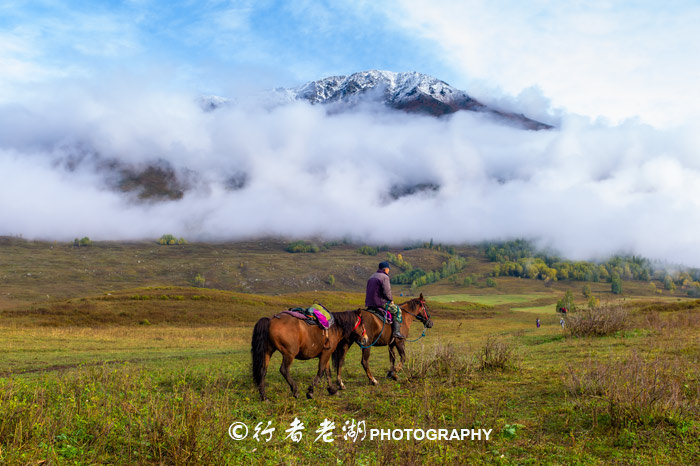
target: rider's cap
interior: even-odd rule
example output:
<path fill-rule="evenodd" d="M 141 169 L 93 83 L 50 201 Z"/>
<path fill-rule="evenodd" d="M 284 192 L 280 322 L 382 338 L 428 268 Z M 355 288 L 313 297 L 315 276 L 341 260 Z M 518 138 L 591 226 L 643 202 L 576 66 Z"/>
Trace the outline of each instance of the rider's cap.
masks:
<path fill-rule="evenodd" d="M 380 263 L 379 264 L 378 269 L 381 270 L 382 270 L 386 268 L 390 268 L 390 266 L 389 262 L 384 261 Z"/>

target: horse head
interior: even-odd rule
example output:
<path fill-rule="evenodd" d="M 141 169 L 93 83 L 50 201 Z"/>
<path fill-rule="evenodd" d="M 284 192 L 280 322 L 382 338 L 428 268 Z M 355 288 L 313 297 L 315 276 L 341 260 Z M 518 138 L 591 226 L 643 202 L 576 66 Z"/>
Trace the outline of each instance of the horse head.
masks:
<path fill-rule="evenodd" d="M 422 292 L 419 297 L 411 300 L 407 303 L 410 309 L 409 311 L 427 328 L 432 328 L 433 324 L 426 301 L 425 302 Z"/>

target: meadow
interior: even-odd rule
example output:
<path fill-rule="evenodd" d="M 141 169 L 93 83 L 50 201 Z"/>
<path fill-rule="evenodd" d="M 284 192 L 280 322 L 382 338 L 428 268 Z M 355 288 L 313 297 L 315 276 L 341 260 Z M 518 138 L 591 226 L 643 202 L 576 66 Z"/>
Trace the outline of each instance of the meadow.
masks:
<path fill-rule="evenodd" d="M 10 464 L 238 464 L 243 463 L 344 464 L 694 464 L 700 460 L 700 303 L 676 292 L 650 293 L 646 283 L 625 282 L 625 295 L 611 295 L 609 283 L 589 283 L 594 294 L 607 306 L 617 306 L 625 312 L 625 327 L 603 336 L 574 337 L 560 325 L 552 304 L 570 289 L 583 307 L 582 283 L 498 278 L 496 287 L 486 286 L 483 279 L 491 266 L 476 247 L 457 248 L 470 263 L 455 280 L 443 280 L 419 288 L 393 287 L 399 302 L 420 291 L 426 296 L 435 324 L 425 337 L 407 344 L 408 361 L 396 382 L 382 377 L 389 365 L 386 348 L 373 348 L 370 362 L 380 385 L 368 385 L 357 346 L 350 349 L 344 370 L 346 389 L 333 396 L 318 388 L 315 400 L 294 399 L 279 372 L 280 354 L 276 353 L 267 376 L 269 402 L 260 402 L 250 374 L 250 338 L 254 321 L 289 307 L 321 302 L 335 312 L 362 306 L 364 283 L 382 257 L 359 254 L 356 245 L 334 244 L 314 254 L 291 254 L 284 250 L 285 241 L 270 239 L 237 243 L 160 246 L 154 243 L 97 243 L 88 247 L 5 238 L 0 244 L 0 462 Z M 369 437 L 372 429 L 483 429 L 490 431 L 489 440 L 389 440 Z M 416 266 L 436 270 L 445 259 L 445 252 L 424 249 L 394 250 Z M 316 361 L 294 361 L 291 374 L 304 389 L 316 372 Z M 250 431 L 242 441 L 229 437 L 229 426 L 243 422 Z M 288 431 L 296 420 L 304 424 L 300 441 L 294 441 Z M 462 275 L 483 277 L 471 286 L 458 285 Z M 192 287 L 196 274 L 205 278 L 204 286 Z M 411 341 L 421 335 L 420 323 L 409 334 Z M 322 425 L 331 431 L 324 441 Z"/>

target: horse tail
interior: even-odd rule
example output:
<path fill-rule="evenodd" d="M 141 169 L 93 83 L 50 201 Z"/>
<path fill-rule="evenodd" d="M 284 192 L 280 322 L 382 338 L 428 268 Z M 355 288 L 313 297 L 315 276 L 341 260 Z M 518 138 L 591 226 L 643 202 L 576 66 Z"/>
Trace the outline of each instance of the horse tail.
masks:
<path fill-rule="evenodd" d="M 269 317 L 263 317 L 257 321 L 254 327 L 251 344 L 252 363 L 253 377 L 256 385 L 259 386 L 262 384 L 265 377 L 267 368 L 265 363 L 265 359 L 268 348 L 268 344 L 270 321 Z"/>

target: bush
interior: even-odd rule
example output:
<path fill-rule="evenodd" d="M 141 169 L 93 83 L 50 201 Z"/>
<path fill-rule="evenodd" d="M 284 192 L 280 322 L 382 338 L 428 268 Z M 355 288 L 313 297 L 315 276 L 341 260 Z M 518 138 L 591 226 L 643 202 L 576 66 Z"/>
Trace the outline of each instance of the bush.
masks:
<path fill-rule="evenodd" d="M 599 336 L 608 335 L 626 328 L 628 319 L 628 312 L 621 305 L 603 305 L 605 306 L 594 307 L 567 314 L 566 322 L 569 333 L 573 336 Z"/>
<path fill-rule="evenodd" d="M 86 236 L 81 239 L 75 238 L 74 241 L 73 245 L 77 247 L 91 246 L 92 242 L 89 237 Z"/>
<path fill-rule="evenodd" d="M 315 244 L 310 243 L 303 241 L 296 241 L 288 244 L 285 250 L 291 253 L 315 253 L 319 252 L 320 248 Z"/>
<path fill-rule="evenodd" d="M 497 285 L 496 280 L 490 277 L 486 279 L 486 283 L 487 287 L 496 287 Z"/>
<path fill-rule="evenodd" d="M 501 370 L 516 366 L 515 359 L 515 354 L 513 346 L 509 343 L 502 340 L 494 336 L 489 336 L 480 354 L 480 370 L 492 370 L 497 369 Z"/>
<path fill-rule="evenodd" d="M 614 294 L 622 294 L 622 281 L 619 275 L 615 274 L 613 274 L 611 278 L 611 292 Z"/>
<path fill-rule="evenodd" d="M 563 299 L 558 300 L 556 304 L 556 311 L 560 313 L 562 309 L 566 309 L 568 312 L 575 311 L 576 307 L 574 301 L 573 295 L 571 291 L 567 290 L 562 298 Z"/>
<path fill-rule="evenodd" d="M 358 248 L 357 252 L 361 254 L 373 256 L 376 256 L 378 253 L 378 249 L 370 246 L 365 245 Z"/>
<path fill-rule="evenodd" d="M 411 264 L 406 261 L 400 253 L 396 255 L 388 251 L 387 256 L 387 260 L 391 263 L 404 270 L 404 271 L 408 271 L 412 269 Z"/>
<path fill-rule="evenodd" d="M 159 244 L 164 245 L 180 245 L 187 244 L 186 239 L 185 241 L 183 237 L 178 239 L 173 235 L 169 234 L 165 234 L 161 236 L 161 237 L 158 241 Z"/>
<path fill-rule="evenodd" d="M 330 274 L 327 279 L 326 281 L 330 286 L 334 286 L 336 281 L 334 275 Z"/>
<path fill-rule="evenodd" d="M 592 295 L 592 291 L 590 285 L 586 284 L 587 285 L 584 285 L 582 289 L 582 293 L 584 298 L 589 299 Z"/>
<path fill-rule="evenodd" d="M 204 287 L 205 285 L 205 279 L 202 275 L 198 273 L 193 279 L 193 285 L 196 287 Z"/>
<path fill-rule="evenodd" d="M 473 357 L 467 356 L 466 351 L 458 351 L 454 346 L 439 344 L 432 349 L 411 357 L 407 362 L 405 367 L 409 380 L 415 380 L 429 378 L 439 378 L 442 383 L 452 384 L 461 383 L 466 379 L 470 377 L 474 370 Z"/>
<path fill-rule="evenodd" d="M 590 403 L 587 407 L 591 409 L 596 417 L 601 409 L 607 410 L 611 424 L 615 426 L 623 426 L 631 424 L 654 424 L 666 419 L 673 419 L 680 416 L 697 417 L 700 412 L 699 408 L 700 386 L 697 377 L 693 378 L 688 374 L 697 374 L 697 368 L 690 367 L 681 359 L 656 358 L 647 361 L 635 351 L 628 358 L 607 362 L 590 359 L 586 362 L 579 362 L 569 366 L 565 375 L 565 385 L 569 393 L 580 398 L 587 399 Z"/>

